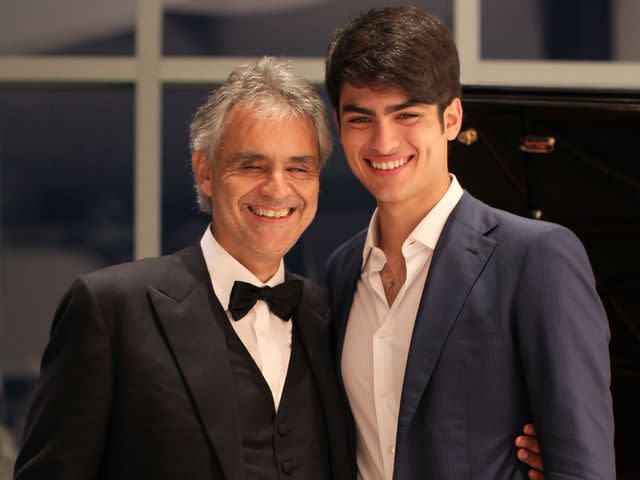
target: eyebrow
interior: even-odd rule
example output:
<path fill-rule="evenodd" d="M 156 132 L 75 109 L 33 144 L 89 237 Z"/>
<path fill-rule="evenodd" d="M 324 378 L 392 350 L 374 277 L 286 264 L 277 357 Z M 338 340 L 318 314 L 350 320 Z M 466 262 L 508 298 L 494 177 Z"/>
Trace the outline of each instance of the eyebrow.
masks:
<path fill-rule="evenodd" d="M 248 160 L 265 160 L 267 157 L 264 155 L 256 152 L 246 151 L 241 151 L 233 154 L 230 159 L 231 163 L 235 163 Z"/>
<path fill-rule="evenodd" d="M 375 112 L 373 110 L 358 106 L 358 105 L 349 103 L 343 106 L 342 109 L 342 113 L 349 113 L 347 112 L 359 113 L 371 116 L 375 116 Z M 400 104 L 389 105 L 385 107 L 384 112 L 385 115 L 417 105 L 421 103 L 415 100 L 409 100 Z"/>
<path fill-rule="evenodd" d="M 295 163 L 309 163 L 314 161 L 315 159 L 316 158 L 312 155 L 300 155 L 298 156 L 289 157 L 291 158 L 289 159 Z"/>
<path fill-rule="evenodd" d="M 270 158 L 262 153 L 247 151 L 241 151 L 233 154 L 229 160 L 233 163 L 238 163 L 244 161 L 260 161 L 267 160 Z M 315 157 L 314 155 L 296 155 L 289 158 L 289 160 L 295 163 L 309 163 L 314 161 Z"/>

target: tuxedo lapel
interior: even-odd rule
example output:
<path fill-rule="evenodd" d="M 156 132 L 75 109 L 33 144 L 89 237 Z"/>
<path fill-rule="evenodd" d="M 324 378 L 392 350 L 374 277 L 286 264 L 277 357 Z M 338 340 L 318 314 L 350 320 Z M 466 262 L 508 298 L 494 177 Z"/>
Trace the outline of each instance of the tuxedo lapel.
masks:
<path fill-rule="evenodd" d="M 334 386 L 332 390 L 335 394 L 335 379 L 332 369 L 328 367 L 333 363 L 330 354 L 330 350 L 327 313 L 328 315 L 328 307 L 326 298 L 321 298 L 313 293 L 307 282 L 305 282 L 301 299 L 293 319 L 298 330 L 312 373 L 318 384 L 326 408 L 326 401 L 327 387 Z M 287 272 L 286 279 L 294 278 Z"/>
<path fill-rule="evenodd" d="M 476 212 L 477 201 L 465 193 L 447 221 L 434 251 L 428 276 L 419 305 L 407 360 L 399 414 L 397 439 L 401 441 L 411 421 L 430 378 L 446 339 L 475 281 L 495 248 L 495 241 L 484 234 L 496 226 Z M 477 225 L 480 220 L 485 225 Z"/>
<path fill-rule="evenodd" d="M 333 364 L 330 354 L 328 331 L 328 320 L 316 312 L 311 310 L 310 305 L 304 304 L 304 298 L 294 317 L 294 321 L 300 335 L 300 339 L 303 345 L 311 371 L 318 384 L 321 396 L 323 397 L 323 405 L 327 408 L 326 396 L 328 387 L 335 384 L 335 378 L 333 378 L 333 372 L 329 365 Z M 335 394 L 336 390 L 335 385 L 332 390 Z"/>
<path fill-rule="evenodd" d="M 301 300 L 293 319 L 300 335 L 300 340 L 303 346 L 313 376 L 317 385 L 328 431 L 334 478 L 350 478 L 348 448 L 345 426 L 346 421 L 344 408 L 336 380 L 330 342 L 327 297 L 315 294 L 306 281 Z"/>
<path fill-rule="evenodd" d="M 320 301 L 313 302 L 308 298 L 310 294 L 305 284 L 300 302 L 293 317 L 295 324 L 298 329 L 310 365 L 314 376 L 324 376 L 326 369 L 322 367 L 327 364 L 327 360 L 330 360 L 328 346 L 325 342 L 328 338 L 328 320 L 323 316 L 328 310 L 327 306 L 322 307 L 322 312 L 317 312 L 315 307 Z M 287 274 L 287 280 L 291 277 Z"/>
<path fill-rule="evenodd" d="M 149 286 L 149 295 L 168 344 L 191 395 L 207 434 L 227 480 L 240 480 L 244 478 L 241 436 L 237 402 L 233 393 L 233 381 L 225 335 L 216 317 L 227 321 L 226 315 L 213 292 L 199 246 L 183 251 L 184 268 L 177 267 L 168 272 L 170 280 L 163 280 L 164 285 Z"/>

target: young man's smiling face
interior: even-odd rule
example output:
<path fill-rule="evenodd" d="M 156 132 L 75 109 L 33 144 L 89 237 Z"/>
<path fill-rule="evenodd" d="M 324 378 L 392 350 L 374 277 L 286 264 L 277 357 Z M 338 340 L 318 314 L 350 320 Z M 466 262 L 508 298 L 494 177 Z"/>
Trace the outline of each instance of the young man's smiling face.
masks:
<path fill-rule="evenodd" d="M 211 168 L 197 152 L 194 156 L 194 166 L 201 190 L 211 198 L 213 216 L 212 227 L 214 236 L 221 246 L 249 269 L 257 262 L 264 263 L 277 267 L 281 258 L 289 251 L 313 219 L 316 213 L 319 187 L 320 161 L 316 131 L 310 119 L 287 116 L 278 119 L 258 114 L 248 106 L 240 104 L 232 108 L 227 117 L 224 131 L 214 164 Z"/>
<path fill-rule="evenodd" d="M 391 86 L 383 86 L 379 88 L 357 87 L 347 83 L 341 89 L 338 118 L 341 141 L 351 170 L 376 199 L 380 207 L 397 205 L 407 207 L 423 208 L 435 204 L 446 191 L 450 182 L 447 163 L 447 143 L 457 136 L 461 125 L 462 113 L 459 99 L 454 99 L 440 118 L 437 106 L 412 102 L 404 90 Z"/>

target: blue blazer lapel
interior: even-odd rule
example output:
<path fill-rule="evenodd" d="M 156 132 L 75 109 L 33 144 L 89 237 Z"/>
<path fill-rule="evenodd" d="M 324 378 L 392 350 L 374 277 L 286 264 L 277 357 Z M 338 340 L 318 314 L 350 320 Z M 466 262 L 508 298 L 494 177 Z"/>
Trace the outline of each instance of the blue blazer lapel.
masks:
<path fill-rule="evenodd" d="M 163 281 L 164 285 L 148 286 L 149 295 L 168 345 L 193 399 L 208 438 L 220 463 L 226 479 L 240 480 L 244 478 L 241 435 L 237 402 L 232 392 L 233 381 L 225 334 L 216 318 L 227 320 L 226 314 L 214 294 L 201 252 L 198 245 L 196 249 L 186 250 L 185 263 L 190 263 L 187 275 L 179 271 L 168 272 L 172 279 Z"/>
<path fill-rule="evenodd" d="M 407 360 L 399 413 L 397 437 L 398 443 L 402 440 L 411 422 L 417 407 L 431 376 L 448 335 L 471 289 L 492 253 L 497 242 L 485 235 L 497 225 L 479 211 L 480 203 L 465 193 L 447 221 L 434 251 L 428 276 L 419 305 Z"/>
<path fill-rule="evenodd" d="M 330 285 L 332 310 L 331 316 L 334 330 L 335 342 L 336 365 L 341 386 L 342 386 L 341 361 L 346 327 L 361 271 L 362 265 L 362 254 L 366 237 L 366 230 L 360 237 L 350 244 L 348 250 L 342 254 L 341 263 L 339 267 L 340 271 L 335 277 L 332 285 Z"/>
<path fill-rule="evenodd" d="M 341 371 L 341 360 L 347 323 L 360 275 L 362 264 L 362 254 L 366 237 L 366 229 L 338 250 L 331 259 L 327 280 L 331 295 L 331 331 L 335 356 L 335 366 L 343 404 L 346 410 L 348 443 L 352 470 L 356 471 L 355 438 L 355 427 L 348 401 Z"/>

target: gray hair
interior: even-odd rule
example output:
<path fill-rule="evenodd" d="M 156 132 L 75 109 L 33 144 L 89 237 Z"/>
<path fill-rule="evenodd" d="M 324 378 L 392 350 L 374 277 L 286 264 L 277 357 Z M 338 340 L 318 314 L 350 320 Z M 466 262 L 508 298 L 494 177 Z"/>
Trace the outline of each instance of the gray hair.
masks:
<path fill-rule="evenodd" d="M 235 69 L 221 86 L 210 94 L 206 101 L 199 108 L 190 124 L 190 149 L 192 154 L 198 151 L 202 153 L 211 166 L 215 161 L 224 131 L 226 116 L 233 106 L 240 104 L 248 105 L 261 116 L 281 118 L 293 116 L 299 118 L 307 118 L 312 121 L 317 134 L 321 168 L 326 162 L 332 149 L 332 138 L 327 119 L 325 105 L 312 84 L 293 72 L 289 61 L 272 57 L 264 57 L 253 65 L 242 65 Z M 200 190 L 196 180 L 195 184 L 198 206 L 204 213 L 211 213 L 211 200 Z"/>

